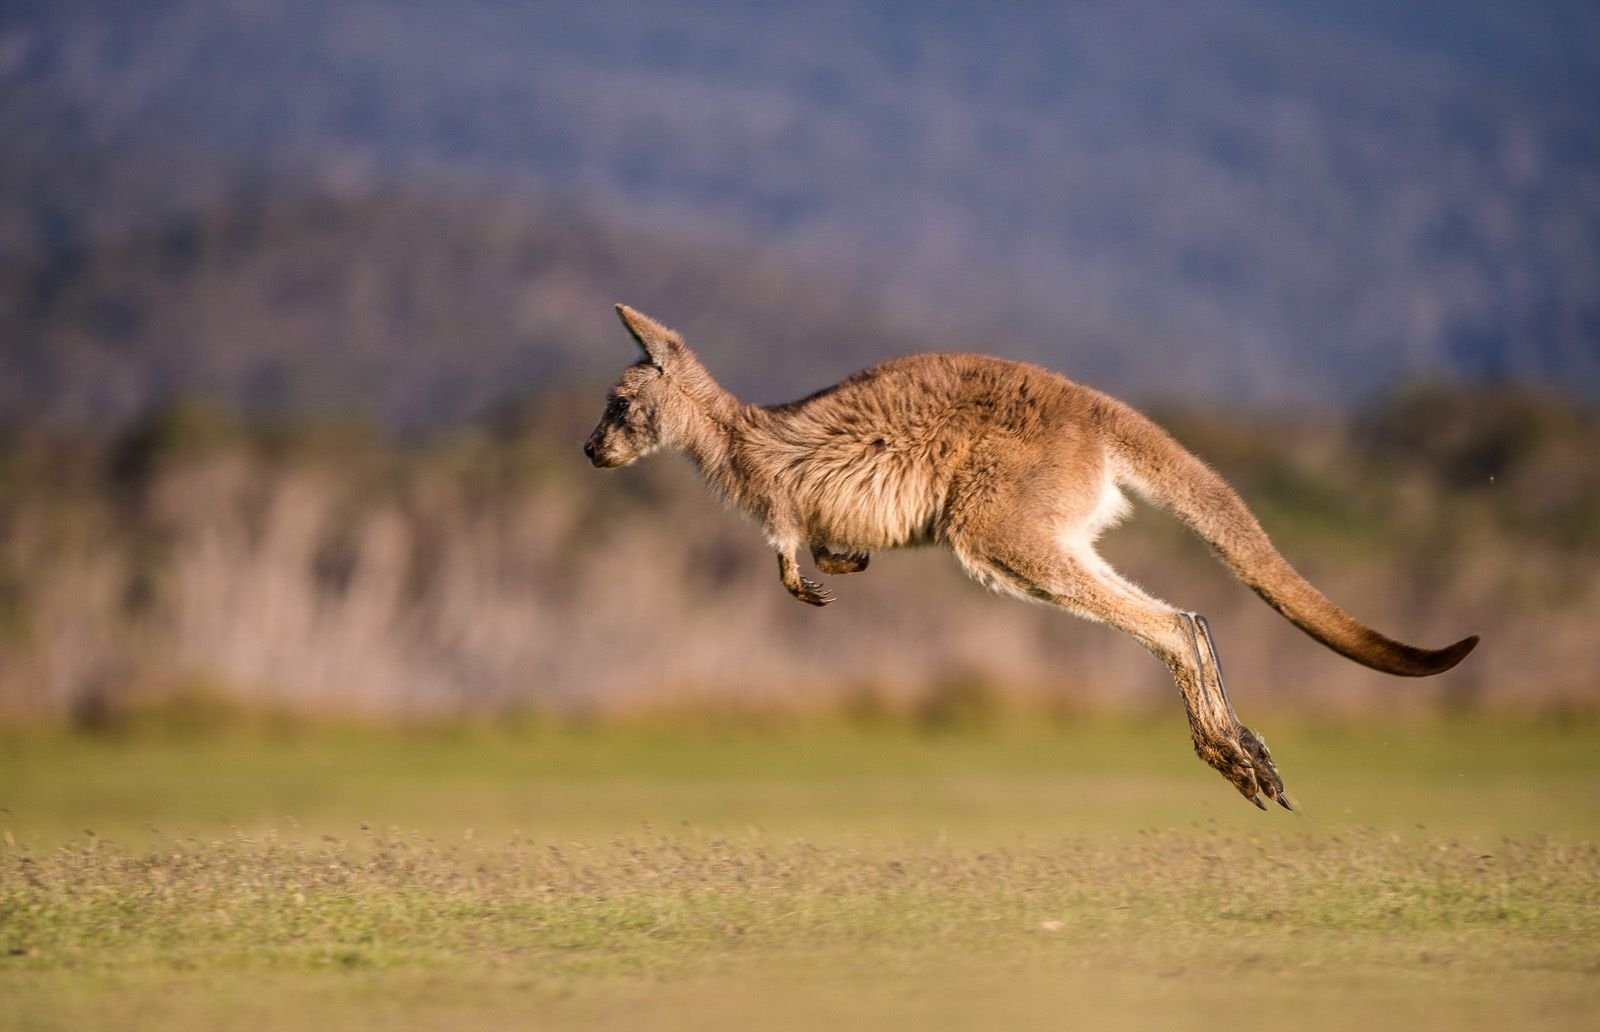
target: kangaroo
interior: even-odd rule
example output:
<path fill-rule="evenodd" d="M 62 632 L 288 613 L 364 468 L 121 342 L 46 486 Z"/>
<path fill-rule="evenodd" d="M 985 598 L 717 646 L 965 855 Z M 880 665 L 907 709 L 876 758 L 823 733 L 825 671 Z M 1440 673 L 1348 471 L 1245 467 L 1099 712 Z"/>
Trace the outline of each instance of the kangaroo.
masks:
<path fill-rule="evenodd" d="M 866 570 L 872 551 L 922 544 L 947 546 L 971 578 L 997 592 L 1056 607 L 1123 630 L 1167 665 L 1184 700 L 1195 752 L 1263 810 L 1262 794 L 1293 810 L 1264 739 L 1241 723 L 1228 698 L 1212 633 L 1204 617 L 1158 601 L 1116 573 L 1094 550 L 1096 538 L 1128 513 L 1123 487 L 1172 512 L 1206 542 L 1246 585 L 1302 631 L 1349 659 L 1392 675 L 1421 676 L 1448 671 L 1474 649 L 1476 635 L 1435 651 L 1400 643 L 1360 623 L 1313 587 L 1280 555 L 1246 505 L 1221 476 L 1129 405 L 1039 366 L 974 354 L 922 354 L 886 361 L 796 402 L 769 407 L 741 403 L 716 382 L 676 332 L 625 305 L 616 309 L 643 358 L 625 369 L 583 451 L 596 468 L 622 467 L 663 448 L 684 453 L 710 485 L 761 526 L 777 557 L 780 582 L 800 602 L 823 607 L 835 596 L 800 573 L 795 555 L 805 546 L 820 573 L 838 576 Z"/>

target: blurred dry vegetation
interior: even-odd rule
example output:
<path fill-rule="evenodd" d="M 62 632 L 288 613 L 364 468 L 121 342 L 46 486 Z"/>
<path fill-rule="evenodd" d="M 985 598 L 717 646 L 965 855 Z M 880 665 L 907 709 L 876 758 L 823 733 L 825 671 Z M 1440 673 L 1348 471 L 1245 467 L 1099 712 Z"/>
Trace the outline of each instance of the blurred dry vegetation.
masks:
<path fill-rule="evenodd" d="M 467 427 L 405 440 L 350 420 L 251 421 L 193 400 L 172 405 L 125 431 L 100 435 L 16 423 L 0 440 L 0 703 L 7 720 L 117 725 L 145 713 L 272 712 L 412 717 L 539 712 L 579 716 L 695 708 L 739 712 L 910 715 L 930 725 L 987 718 L 1005 707 L 1039 711 L 1167 705 L 1165 672 L 1125 637 L 1050 611 L 988 596 L 937 552 L 882 555 L 864 576 L 834 580 L 841 601 L 822 612 L 797 605 L 781 589 L 761 538 L 707 496 L 684 464 L 662 459 L 612 474 L 590 470 L 577 449 L 605 387 L 597 383 L 531 399 Z M 1481 651 L 1450 676 L 1419 682 L 1382 677 L 1332 657 L 1291 629 L 1233 580 L 1170 518 L 1145 512 L 1106 540 L 1111 559 L 1154 591 L 1212 616 L 1240 705 L 1337 710 L 1472 706 L 1567 711 L 1592 707 L 1600 653 L 1592 621 L 1600 606 L 1600 472 L 1592 460 L 1600 416 L 1567 400 L 1532 392 L 1413 388 L 1344 420 L 1166 411 L 1164 421 L 1236 483 L 1289 556 L 1333 597 L 1380 628 L 1429 645 L 1482 632 Z"/>

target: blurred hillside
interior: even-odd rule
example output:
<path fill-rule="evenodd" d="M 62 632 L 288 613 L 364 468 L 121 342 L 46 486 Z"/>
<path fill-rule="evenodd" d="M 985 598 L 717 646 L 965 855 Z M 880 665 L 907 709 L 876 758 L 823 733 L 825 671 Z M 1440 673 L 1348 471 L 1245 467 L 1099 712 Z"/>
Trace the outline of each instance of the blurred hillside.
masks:
<path fill-rule="evenodd" d="M 683 251 L 666 237 L 506 200 L 429 196 L 399 189 L 365 198 L 234 199 L 166 222 L 107 247 L 65 251 L 44 264 L 0 266 L 0 349 L 7 375 L 0 379 L 0 413 L 37 414 L 75 425 L 134 418 L 163 396 L 202 394 L 263 414 L 340 410 L 408 428 L 458 421 L 581 376 L 611 375 L 636 353 L 612 313 L 613 288 L 646 309 L 714 313 L 721 334 L 701 349 L 735 387 L 803 383 L 796 395 L 823 385 L 824 370 L 853 371 L 850 344 L 908 351 L 918 348 L 884 322 L 856 287 L 804 282 L 753 251 L 728 248 Z"/>
<path fill-rule="evenodd" d="M 185 720 L 212 704 L 303 713 L 408 716 L 536 711 L 587 714 L 690 708 L 908 713 L 931 724 L 980 717 L 995 707 L 1175 707 L 1166 671 L 1126 637 L 1048 610 L 986 595 L 939 550 L 881 555 L 862 576 L 828 579 L 840 601 L 824 611 L 798 605 L 781 589 L 760 535 L 709 500 L 684 464 L 663 460 L 608 474 L 589 469 L 575 442 L 597 412 L 604 385 L 507 408 L 493 421 L 401 444 L 357 423 L 241 421 L 196 403 L 175 406 L 116 436 L 19 425 L 0 438 L 0 716 L 11 721 L 111 723 L 179 701 Z M 1232 579 L 1173 519 L 1147 512 L 1106 540 L 1111 561 L 1157 593 L 1208 614 L 1217 628 L 1235 699 L 1247 714 L 1277 707 L 1389 711 L 1445 706 L 1533 711 L 1592 709 L 1600 660 L 1600 472 L 1592 461 L 1600 414 L 1546 394 L 1414 389 L 1393 396 L 1350 421 L 1246 420 L 1176 410 L 1165 421 L 1237 484 L 1291 560 L 1334 598 L 1381 629 L 1430 646 L 1481 632 L 1481 649 L 1450 675 L 1419 681 L 1386 677 L 1347 663 L 1304 638 Z"/>
<path fill-rule="evenodd" d="M 176 0 L 136 4 L 17 0 L 0 12 L 0 409 L 83 423 L 131 417 L 173 393 L 201 390 L 256 411 L 340 407 L 406 427 L 436 426 L 576 376 L 602 375 L 618 357 L 607 303 L 627 299 L 687 331 L 732 386 L 763 401 L 798 395 L 891 352 L 954 346 L 1039 360 L 1120 394 L 1271 405 L 1351 403 L 1411 378 L 1533 382 L 1600 396 L 1600 7 L 1576 0 L 1313 4 L 1287 0 L 1004 5 L 690 2 L 550 4 L 469 0 L 323 4 L 305 0 Z"/>

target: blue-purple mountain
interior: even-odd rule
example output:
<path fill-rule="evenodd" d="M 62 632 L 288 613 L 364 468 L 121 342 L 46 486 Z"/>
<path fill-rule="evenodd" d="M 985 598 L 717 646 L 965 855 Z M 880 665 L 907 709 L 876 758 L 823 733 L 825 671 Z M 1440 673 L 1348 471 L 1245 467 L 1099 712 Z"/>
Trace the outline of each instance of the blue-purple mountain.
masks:
<path fill-rule="evenodd" d="M 1345 2 L 1335 14 L 1299 0 L 1029 4 L 528 3 L 428 0 L 406 3 L 175 0 L 167 3 L 14 2 L 0 17 L 0 411 L 79 419 L 125 418 L 167 393 L 199 390 L 262 406 L 363 408 L 403 425 L 450 420 L 556 379 L 609 371 L 625 354 L 609 304 L 624 299 L 680 326 L 731 385 L 766 401 L 800 394 L 881 356 L 925 347 L 978 349 L 1041 361 L 1120 393 L 1274 405 L 1339 404 L 1416 377 L 1535 381 L 1600 396 L 1600 7 L 1584 2 Z"/>

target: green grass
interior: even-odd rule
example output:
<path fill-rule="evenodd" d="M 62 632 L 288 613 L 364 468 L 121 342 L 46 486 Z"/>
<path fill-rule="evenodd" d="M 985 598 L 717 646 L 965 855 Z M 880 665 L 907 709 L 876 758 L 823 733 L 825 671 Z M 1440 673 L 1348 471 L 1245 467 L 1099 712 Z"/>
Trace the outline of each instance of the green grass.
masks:
<path fill-rule="evenodd" d="M 0 741 L 0 1024 L 26 1029 L 523 1026 L 556 1028 L 1083 1027 L 1469 1028 L 1590 1028 L 1600 1000 L 1600 727 L 1477 722 L 1281 729 L 1272 745 L 1304 814 L 1258 813 L 1189 754 L 1182 723 L 1083 723 L 930 734 L 898 727 L 525 729 L 422 732 L 233 730 L 112 737 L 15 735 Z"/>

